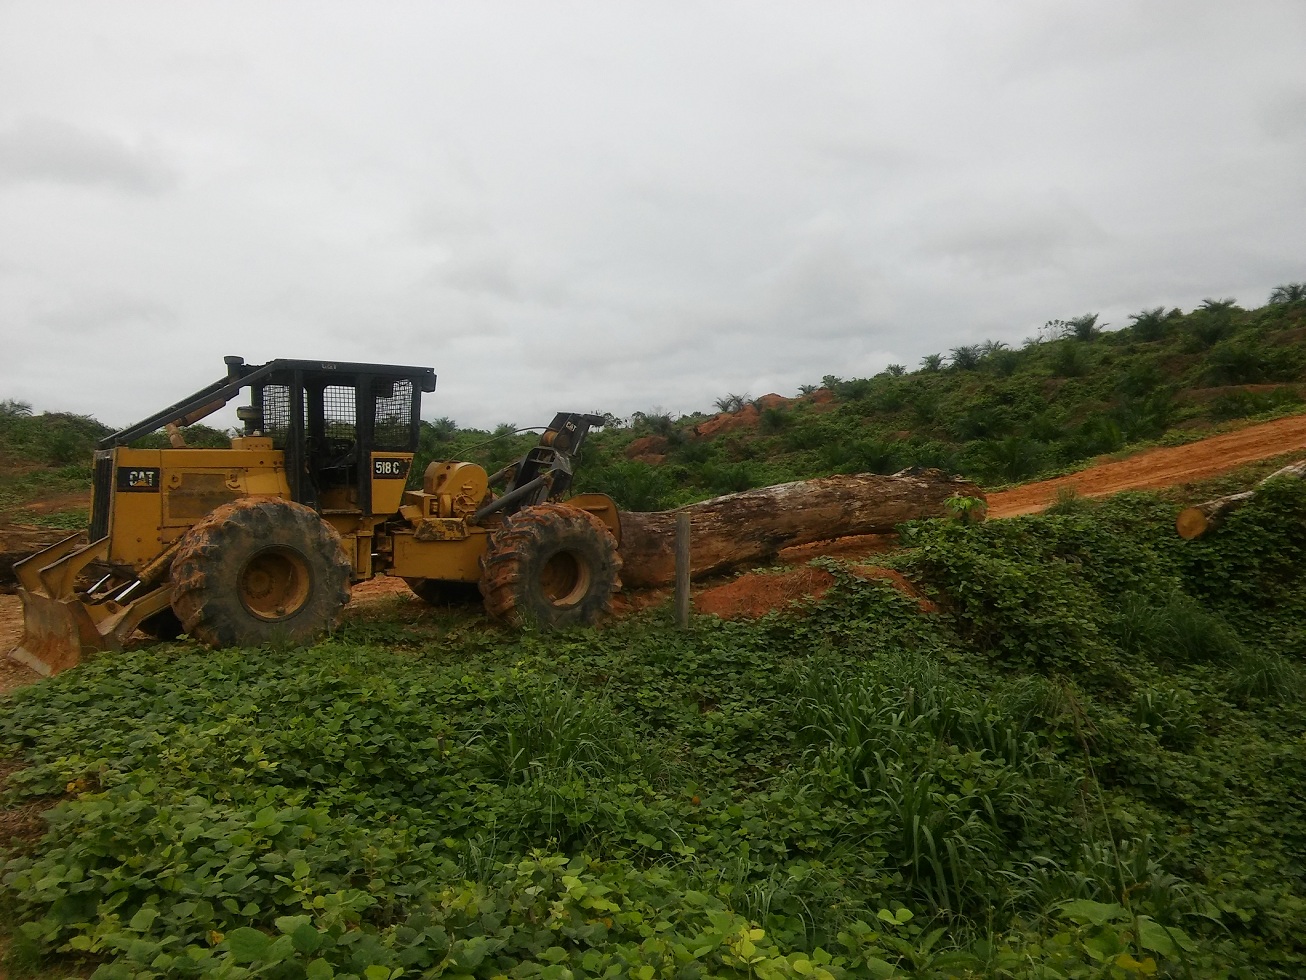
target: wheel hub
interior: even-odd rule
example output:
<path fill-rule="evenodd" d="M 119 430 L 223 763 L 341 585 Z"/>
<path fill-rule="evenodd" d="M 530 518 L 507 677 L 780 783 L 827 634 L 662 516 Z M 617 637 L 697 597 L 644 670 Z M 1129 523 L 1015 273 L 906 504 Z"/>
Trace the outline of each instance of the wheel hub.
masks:
<path fill-rule="evenodd" d="M 239 581 L 240 601 L 251 614 L 265 620 L 279 620 L 295 614 L 305 605 L 311 592 L 311 576 L 306 560 L 297 552 L 283 547 L 271 547 L 253 555 L 242 570 Z"/>
<path fill-rule="evenodd" d="M 540 576 L 541 589 L 550 603 L 556 607 L 563 607 L 573 605 L 583 599 L 590 587 L 591 573 L 588 563 L 578 560 L 575 555 L 567 551 L 559 551 L 550 557 L 545 563 Z"/>

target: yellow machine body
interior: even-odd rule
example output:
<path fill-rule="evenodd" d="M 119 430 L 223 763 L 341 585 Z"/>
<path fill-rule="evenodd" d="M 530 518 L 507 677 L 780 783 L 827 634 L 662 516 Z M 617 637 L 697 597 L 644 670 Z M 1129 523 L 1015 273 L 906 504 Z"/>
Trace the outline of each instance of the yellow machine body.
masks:
<path fill-rule="evenodd" d="M 290 498 L 284 456 L 267 438 L 235 438 L 231 449 L 115 449 L 112 460 L 113 491 L 103 498 L 111 511 L 101 519 L 111 533 L 84 546 L 76 534 L 16 565 L 24 609 L 25 635 L 13 657 L 48 675 L 68 668 L 93 651 L 117 648 L 143 620 L 169 608 L 168 563 L 187 530 L 220 506 L 245 497 Z M 434 462 L 426 469 L 422 490 L 405 491 L 405 480 L 414 454 L 372 453 L 372 473 L 372 514 L 362 514 L 349 487 L 324 491 L 320 515 L 339 533 L 357 582 L 381 573 L 408 578 L 477 583 L 489 537 L 500 523 L 493 517 L 484 524 L 469 523 L 478 508 L 492 498 L 484 468 L 468 462 Z M 118 569 L 120 580 L 135 577 L 142 587 L 122 600 L 78 593 L 77 584 L 90 568 Z M 568 504 L 597 515 L 620 540 L 620 523 L 614 502 L 604 494 L 584 494 L 569 498 Z"/>
<path fill-rule="evenodd" d="M 102 440 L 95 458 L 89 544 L 75 534 L 14 565 L 24 607 L 24 637 L 13 656 L 48 675 L 73 665 L 87 652 L 116 648 L 138 627 L 161 633 L 184 620 L 210 646 L 255 641 L 299 618 L 305 637 L 333 622 L 352 582 L 387 573 L 414 582 L 477 582 L 493 534 L 514 511 L 561 497 L 571 485 L 571 457 L 599 416 L 559 413 L 534 450 L 491 477 L 476 463 L 438 462 L 428 465 L 419 489 L 407 490 L 419 439 L 421 394 L 435 389 L 433 369 L 411 366 L 281 359 L 253 366 L 232 355 L 226 375 L 183 400 Z M 244 429 L 226 448 L 187 448 L 182 431 L 247 391 L 251 400 L 235 412 Z M 569 499 L 568 504 L 595 513 L 619 535 L 615 506 L 602 495 Z M 163 429 L 170 448 L 132 448 L 132 444 Z"/>

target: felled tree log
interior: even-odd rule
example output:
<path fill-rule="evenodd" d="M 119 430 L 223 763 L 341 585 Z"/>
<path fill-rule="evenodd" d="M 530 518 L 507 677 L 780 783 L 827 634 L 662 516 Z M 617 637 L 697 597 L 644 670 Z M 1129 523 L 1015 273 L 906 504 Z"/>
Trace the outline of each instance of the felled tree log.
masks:
<path fill-rule="evenodd" d="M 847 536 L 889 532 L 902 521 L 944 515 L 949 497 L 961 496 L 985 499 L 978 486 L 931 469 L 885 476 L 866 474 L 840 476 L 795 482 L 726 495 L 671 511 L 645 513 L 621 512 L 623 577 L 626 586 L 645 587 L 671 584 L 675 576 L 674 543 L 677 513 L 688 513 L 691 520 L 691 574 L 699 576 L 766 561 L 786 547 Z"/>
<path fill-rule="evenodd" d="M 67 537 L 71 532 L 65 529 L 57 529 L 23 525 L 5 525 L 0 525 L 0 591 L 9 591 L 16 587 L 17 582 L 13 569 L 15 563 Z"/>
<path fill-rule="evenodd" d="M 1257 491 L 1253 489 L 1220 497 L 1186 508 L 1180 512 L 1176 520 L 1176 530 L 1180 537 L 1191 540 L 1199 537 L 1220 524 L 1228 514 L 1242 506 L 1255 497 Z M 1306 460 L 1285 467 L 1269 475 L 1258 486 L 1277 478 L 1306 479 Z"/>

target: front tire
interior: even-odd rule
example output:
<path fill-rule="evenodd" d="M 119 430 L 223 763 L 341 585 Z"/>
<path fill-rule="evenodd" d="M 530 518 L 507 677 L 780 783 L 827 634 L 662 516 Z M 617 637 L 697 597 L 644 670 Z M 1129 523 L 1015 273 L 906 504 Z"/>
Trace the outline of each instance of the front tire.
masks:
<path fill-rule="evenodd" d="M 244 498 L 218 508 L 188 531 L 171 568 L 172 607 L 186 632 L 209 647 L 256 646 L 271 643 L 307 644 L 334 625 L 349 596 L 350 565 L 337 532 L 308 507 L 278 498 Z"/>
<path fill-rule="evenodd" d="M 482 561 L 481 591 L 488 614 L 518 625 L 530 623 L 552 628 L 591 624 L 610 612 L 612 595 L 620 588 L 619 572 L 621 564 L 616 541 L 607 526 L 595 516 L 565 504 L 547 503 L 526 508 L 510 516 L 492 537 Z"/>

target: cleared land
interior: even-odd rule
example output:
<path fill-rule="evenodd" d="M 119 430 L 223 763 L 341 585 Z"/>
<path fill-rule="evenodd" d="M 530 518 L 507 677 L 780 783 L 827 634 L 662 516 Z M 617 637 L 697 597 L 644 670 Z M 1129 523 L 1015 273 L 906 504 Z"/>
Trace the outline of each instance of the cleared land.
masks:
<path fill-rule="evenodd" d="M 1011 517 L 1038 512 L 1056 501 L 1059 492 L 1068 488 L 1085 497 L 1101 497 L 1127 490 L 1159 489 L 1218 476 L 1247 464 L 1298 450 L 1306 450 L 1306 414 L 1248 427 L 1181 446 L 1149 450 L 1119 461 L 1101 464 L 1067 476 L 1025 485 L 1015 489 L 989 495 L 989 517 Z"/>

